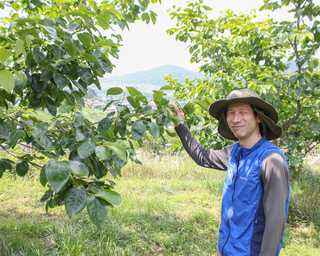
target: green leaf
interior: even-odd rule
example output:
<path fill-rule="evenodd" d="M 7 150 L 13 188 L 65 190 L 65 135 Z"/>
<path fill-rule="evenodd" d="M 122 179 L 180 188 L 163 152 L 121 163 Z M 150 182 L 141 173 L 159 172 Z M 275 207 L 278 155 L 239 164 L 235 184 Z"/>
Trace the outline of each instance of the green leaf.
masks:
<path fill-rule="evenodd" d="M 0 159 L 0 167 L 5 170 L 11 170 L 12 168 L 12 164 L 14 164 L 14 162 L 8 159 Z"/>
<path fill-rule="evenodd" d="M 121 198 L 119 194 L 117 192 L 109 190 L 102 190 L 95 194 L 95 196 L 104 200 L 108 202 L 113 205 L 120 205 L 121 203 Z"/>
<path fill-rule="evenodd" d="M 20 176 L 25 176 L 27 173 L 29 169 L 29 166 L 27 162 L 25 161 L 19 161 L 16 166 L 16 173 Z"/>
<path fill-rule="evenodd" d="M 110 25 L 108 21 L 109 21 L 110 17 L 111 16 L 106 14 L 106 13 L 102 13 L 96 16 L 97 21 L 96 24 L 101 27 L 105 30 L 107 30 L 111 27 L 108 25 Z"/>
<path fill-rule="evenodd" d="M 63 89 L 67 84 L 67 80 L 64 74 L 62 74 L 57 72 L 56 71 L 53 75 L 54 80 L 57 85 L 60 89 Z"/>
<path fill-rule="evenodd" d="M 15 79 L 13 75 L 10 71 L 6 70 L 1 70 L 0 73 L 0 85 L 9 93 L 11 92 L 15 85 Z"/>
<path fill-rule="evenodd" d="M 170 131 L 166 129 L 166 133 L 171 137 L 176 137 L 177 136 L 176 132 L 170 132 Z"/>
<path fill-rule="evenodd" d="M 153 23 L 154 24 L 156 24 L 156 20 L 157 14 L 151 11 L 150 16 Z M 154 1 L 152 2 L 157 2 L 155 1 Z"/>
<path fill-rule="evenodd" d="M 93 55 L 89 53 L 84 53 L 83 56 L 86 61 L 93 62 L 98 62 L 98 58 Z"/>
<path fill-rule="evenodd" d="M 162 90 L 174 90 L 174 87 L 170 85 L 166 85 L 164 86 L 163 86 L 159 89 Z"/>
<path fill-rule="evenodd" d="M 54 27 L 50 26 L 46 26 L 42 25 L 41 26 L 45 31 L 49 33 L 51 37 L 57 40 L 61 41 L 61 39 L 57 38 L 57 31 Z"/>
<path fill-rule="evenodd" d="M 107 163 L 106 166 L 107 169 L 110 174 L 115 178 L 116 178 L 118 174 L 117 173 L 117 172 L 113 166 Z"/>
<path fill-rule="evenodd" d="M 63 105 L 59 107 L 59 110 L 63 113 L 65 113 L 70 112 L 74 107 L 75 109 L 75 106 L 67 104 L 63 104 Z"/>
<path fill-rule="evenodd" d="M 135 140 L 139 140 L 140 139 L 145 135 L 146 129 L 146 125 L 140 121 L 136 121 L 132 126 L 131 128 L 131 132 L 132 136 Z"/>
<path fill-rule="evenodd" d="M 4 47 L 0 48 L 0 61 L 3 65 L 7 59 L 11 56 L 11 51 L 6 49 L 7 48 L 2 48 Z"/>
<path fill-rule="evenodd" d="M 50 139 L 49 139 L 45 134 L 41 136 L 38 140 L 40 145 L 48 151 L 51 151 L 52 149 L 52 143 Z"/>
<path fill-rule="evenodd" d="M 87 137 L 82 133 L 81 129 L 77 128 L 76 131 L 76 141 L 78 141 L 78 142 L 83 140 Z"/>
<path fill-rule="evenodd" d="M 69 163 L 71 171 L 73 175 L 81 177 L 84 176 L 89 176 L 89 170 L 87 166 L 83 163 L 78 161 L 69 160 Z"/>
<path fill-rule="evenodd" d="M 205 100 L 198 100 L 200 101 L 195 101 L 196 104 L 200 106 L 203 110 L 208 111 L 211 104 L 209 101 Z"/>
<path fill-rule="evenodd" d="M 106 39 L 108 40 L 103 40 L 95 43 L 96 46 L 107 46 L 115 47 L 119 46 L 110 39 Z"/>
<path fill-rule="evenodd" d="M 171 120 L 169 116 L 163 114 L 160 116 L 162 117 L 157 119 L 157 123 L 160 127 L 164 126 L 169 127 L 171 124 Z"/>
<path fill-rule="evenodd" d="M 39 63 L 43 60 L 45 59 L 45 55 L 42 51 L 41 47 L 36 47 L 35 49 L 34 47 L 33 56 L 34 60 Z"/>
<path fill-rule="evenodd" d="M 144 95 L 142 93 L 135 88 L 133 87 L 127 87 L 127 89 L 129 93 L 132 97 L 139 95 Z"/>
<path fill-rule="evenodd" d="M 71 174 L 71 170 L 68 162 L 66 161 L 60 161 L 60 162 L 54 159 L 50 159 L 48 163 L 46 165 L 46 175 L 48 182 L 52 188 L 53 188 L 56 193 L 59 193 L 67 183 Z"/>
<path fill-rule="evenodd" d="M 282 44 L 285 43 L 288 38 L 288 34 L 286 33 L 282 33 L 280 37 L 280 41 Z"/>
<path fill-rule="evenodd" d="M 44 123 L 39 123 L 34 126 L 32 131 L 32 135 L 36 138 L 39 138 L 45 134 L 49 127 L 49 125 L 48 124 L 43 122 Z"/>
<path fill-rule="evenodd" d="M 56 116 L 57 112 L 57 106 L 54 100 L 49 97 L 44 97 L 44 102 L 48 110 L 48 111 L 52 116 Z"/>
<path fill-rule="evenodd" d="M 65 43 L 64 46 L 65 50 L 73 57 L 75 57 L 76 53 L 77 55 L 77 50 L 75 46 L 73 45 L 75 44 L 69 43 Z"/>
<path fill-rule="evenodd" d="M 46 201 L 51 198 L 52 194 L 50 191 L 46 191 L 46 193 L 41 197 L 40 202 L 42 203 Z"/>
<path fill-rule="evenodd" d="M 14 78 L 15 76 L 15 82 L 14 91 L 19 94 L 23 91 L 24 88 L 27 83 L 28 79 L 25 73 L 21 71 L 15 71 Z"/>
<path fill-rule="evenodd" d="M 103 142 L 103 145 L 107 147 L 113 151 L 119 156 L 122 161 L 127 162 L 127 156 L 123 148 L 115 143 L 107 141 Z"/>
<path fill-rule="evenodd" d="M 77 34 L 77 36 L 81 43 L 90 48 L 91 48 L 92 39 L 89 33 L 79 33 L 81 34 Z"/>
<path fill-rule="evenodd" d="M 67 27 L 67 30 L 71 32 L 75 30 L 79 27 L 80 23 L 75 22 L 71 24 Z"/>
<path fill-rule="evenodd" d="M 120 136 L 124 138 L 126 136 L 127 132 L 127 128 L 126 121 L 122 119 L 117 119 L 115 123 L 115 126 L 116 130 L 120 135 Z"/>
<path fill-rule="evenodd" d="M 65 202 L 65 207 L 69 217 L 73 217 L 83 210 L 86 205 L 87 199 L 87 193 L 85 189 L 83 188 L 77 187 L 75 187 L 68 191 L 67 195 L 66 193 Z"/>
<path fill-rule="evenodd" d="M 149 131 L 151 135 L 157 139 L 158 139 L 160 135 L 160 131 L 156 123 L 152 122 L 148 125 L 150 125 L 150 127 Z"/>
<path fill-rule="evenodd" d="M 107 117 L 106 117 L 100 121 L 98 125 L 97 130 L 102 134 L 111 127 L 112 122 L 113 122 L 111 118 Z"/>
<path fill-rule="evenodd" d="M 75 126 L 76 128 L 82 125 L 84 120 L 85 119 L 83 114 L 80 112 L 75 112 L 74 116 L 74 120 Z"/>
<path fill-rule="evenodd" d="M 131 106 L 135 108 L 139 108 L 140 106 L 139 100 L 138 102 L 135 97 L 129 96 L 127 96 L 127 98 L 128 102 L 132 105 Z"/>
<path fill-rule="evenodd" d="M 89 196 L 87 197 L 86 206 L 87 210 L 90 220 L 98 227 L 102 227 L 105 223 L 108 211 L 107 207 L 104 201 L 101 199 L 94 196 Z"/>
<path fill-rule="evenodd" d="M 22 137 L 23 133 L 23 131 L 18 129 L 14 129 L 16 130 L 11 131 L 8 136 L 7 139 L 7 144 L 11 147 L 13 148 L 21 137 Z"/>
<path fill-rule="evenodd" d="M 178 124 L 183 122 L 184 121 L 179 118 L 172 116 L 170 116 L 171 121 L 176 125 L 180 125 Z"/>
<path fill-rule="evenodd" d="M 134 117 L 138 117 L 142 115 L 139 113 L 127 113 L 129 114 L 125 114 L 123 117 L 124 120 Z"/>
<path fill-rule="evenodd" d="M 153 110 L 151 106 L 147 105 L 148 106 L 144 106 L 143 108 L 145 115 L 148 114 L 152 114 L 153 112 Z"/>
<path fill-rule="evenodd" d="M 9 125 L 1 119 L 0 120 L 0 135 L 2 135 L 6 137 L 9 135 L 10 129 Z"/>
<path fill-rule="evenodd" d="M 144 13 L 141 15 L 142 21 L 143 21 L 147 23 L 148 25 L 150 21 L 150 17 L 148 13 Z"/>
<path fill-rule="evenodd" d="M 126 165 L 126 161 L 123 161 L 113 150 L 112 153 L 112 159 L 114 163 L 114 164 L 117 169 L 121 174 L 120 170 Z"/>
<path fill-rule="evenodd" d="M 45 165 L 41 168 L 39 180 L 41 185 L 44 187 L 45 187 L 47 183 L 46 171 L 46 167 Z"/>
<path fill-rule="evenodd" d="M 101 160 L 105 160 L 109 157 L 110 153 L 107 147 L 101 146 L 97 146 L 95 149 L 96 156 Z"/>
<path fill-rule="evenodd" d="M 80 158 L 84 159 L 89 156 L 93 154 L 95 151 L 95 143 L 93 142 L 84 142 L 78 147 L 77 151 Z"/>
<path fill-rule="evenodd" d="M 195 109 L 194 105 L 192 104 L 194 103 L 188 102 L 183 108 L 183 109 L 186 113 L 186 114 L 190 115 L 194 113 Z"/>
<path fill-rule="evenodd" d="M 153 97 L 154 101 L 155 102 L 157 106 L 162 106 L 162 101 L 164 93 L 163 91 L 154 91 Z"/>
<path fill-rule="evenodd" d="M 122 93 L 123 93 L 123 89 L 119 87 L 111 87 L 113 88 L 109 88 L 107 91 L 107 94 L 105 95 L 118 95 Z"/>

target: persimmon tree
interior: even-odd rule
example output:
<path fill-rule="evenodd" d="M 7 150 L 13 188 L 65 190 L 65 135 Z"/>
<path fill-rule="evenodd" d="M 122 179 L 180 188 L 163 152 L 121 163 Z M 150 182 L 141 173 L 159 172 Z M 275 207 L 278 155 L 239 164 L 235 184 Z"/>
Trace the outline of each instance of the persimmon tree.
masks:
<path fill-rule="evenodd" d="M 285 8 L 292 14 L 292 20 L 276 21 L 272 19 L 258 20 L 254 10 L 249 14 L 236 14 L 230 10 L 223 11 L 217 19 L 209 18 L 209 13 L 212 9 L 200 2 L 189 2 L 187 8 L 175 8 L 171 10 L 171 17 L 177 19 L 177 26 L 166 31 L 171 35 L 175 35 L 177 40 L 184 42 L 188 45 L 191 56 L 191 62 L 201 63 L 200 70 L 206 74 L 206 79 L 197 79 L 180 84 L 168 75 L 167 80 L 175 88 L 177 97 L 189 101 L 188 106 L 189 114 L 188 125 L 196 127 L 194 133 L 203 144 L 209 148 L 219 149 L 229 143 L 217 135 L 216 122 L 208 116 L 208 106 L 215 100 L 223 98 L 233 90 L 237 88 L 246 88 L 254 90 L 263 98 L 275 106 L 279 114 L 279 123 L 283 129 L 283 135 L 275 143 L 281 148 L 288 158 L 291 169 L 296 175 L 300 170 L 303 157 L 319 143 L 320 139 L 319 99 L 320 91 L 320 83 L 319 60 L 316 55 L 320 42 L 320 22 L 318 18 L 320 13 L 320 6 L 311 0 L 284 0 L 278 1 L 264 0 L 264 5 L 259 9 L 273 11 L 278 9 Z"/>
<path fill-rule="evenodd" d="M 163 90 L 155 91 L 153 99 L 157 109 L 152 108 L 146 97 L 139 91 L 131 86 L 124 89 L 117 87 L 108 89 L 107 95 L 121 95 L 131 103 L 130 108 L 120 103 L 113 112 L 108 111 L 112 101 L 105 108 L 106 117 L 95 124 L 83 115 L 84 101 L 90 84 L 100 88 L 99 78 L 113 71 L 112 58 L 118 58 L 121 35 L 112 33 L 116 25 L 123 29 L 128 28 L 130 23 L 140 20 L 156 23 L 156 13 L 147 10 L 149 4 L 155 4 L 161 0 L 118 0 L 97 2 L 92 0 L 35 0 L 23 1 L 0 1 L 0 7 L 8 12 L 7 17 L 1 18 L 0 53 L 0 144 L 7 156 L 0 159 L 0 177 L 7 170 L 15 170 L 18 175 L 24 176 L 31 166 L 41 169 L 39 182 L 48 189 L 41 201 L 46 203 L 46 208 L 64 205 L 69 216 L 73 217 L 86 208 L 91 221 L 98 226 L 102 226 L 106 219 L 108 208 L 121 203 L 121 197 L 115 190 L 115 183 L 109 177 L 121 176 L 121 168 L 130 160 L 140 163 L 135 154 L 134 141 L 141 143 L 143 137 L 149 134 L 157 138 L 163 134 L 172 121 L 178 121 L 172 115 Z M 32 149 L 33 154 L 27 153 L 20 153 L 15 149 L 21 144 Z M 44 119 L 39 111 L 47 113 Z M 2 145 L 9 144 L 8 149 Z"/>

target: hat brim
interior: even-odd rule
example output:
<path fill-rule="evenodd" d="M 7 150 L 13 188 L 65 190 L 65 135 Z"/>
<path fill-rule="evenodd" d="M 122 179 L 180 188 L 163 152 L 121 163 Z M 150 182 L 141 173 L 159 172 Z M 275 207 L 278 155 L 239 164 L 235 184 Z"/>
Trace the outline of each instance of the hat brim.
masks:
<path fill-rule="evenodd" d="M 260 109 L 262 109 L 265 115 L 272 119 L 275 124 L 278 122 L 278 115 L 275 109 L 272 105 L 257 97 L 236 97 L 238 98 L 228 99 L 230 100 L 226 99 L 216 101 L 210 105 L 209 110 L 209 114 L 215 118 L 220 121 L 221 116 L 226 110 L 228 105 L 234 103 L 245 103 L 256 106 Z"/>

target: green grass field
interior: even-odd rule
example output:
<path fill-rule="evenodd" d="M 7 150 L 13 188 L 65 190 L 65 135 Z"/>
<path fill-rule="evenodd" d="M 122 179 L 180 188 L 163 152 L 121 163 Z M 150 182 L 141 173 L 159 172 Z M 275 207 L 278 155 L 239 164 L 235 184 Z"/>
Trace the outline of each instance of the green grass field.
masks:
<path fill-rule="evenodd" d="M 143 255 L 216 255 L 216 251 L 220 214 L 221 195 L 224 173 L 198 167 L 189 157 L 166 156 L 161 159 L 142 160 L 143 166 L 130 163 L 123 168 L 123 177 L 114 180 L 117 184 L 116 189 L 122 196 L 123 203 L 119 206 L 109 210 L 107 224 L 101 229 L 96 228 L 89 220 L 85 210 L 77 218 L 69 219 L 64 208 L 65 207 L 50 209 L 49 214 L 45 212 L 44 204 L 39 202 L 45 190 L 38 181 L 38 172 L 34 171 L 22 178 L 10 173 L 5 173 L 0 180 L 0 255 Z M 284 247 L 281 252 L 281 256 L 320 255 L 320 228 L 319 197 L 320 187 L 319 170 L 307 170 L 303 178 L 292 184 L 292 205 L 285 235 Z"/>

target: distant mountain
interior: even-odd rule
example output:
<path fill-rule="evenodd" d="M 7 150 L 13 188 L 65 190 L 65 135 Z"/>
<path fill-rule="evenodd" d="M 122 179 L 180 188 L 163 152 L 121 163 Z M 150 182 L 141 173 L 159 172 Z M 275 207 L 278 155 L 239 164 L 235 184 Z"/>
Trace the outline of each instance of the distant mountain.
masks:
<path fill-rule="evenodd" d="M 111 84 L 115 85 L 134 84 L 141 85 L 143 84 L 156 85 L 158 86 L 166 84 L 164 78 L 168 73 L 171 74 L 174 79 L 178 79 L 179 82 L 184 82 L 187 77 L 190 81 L 195 78 L 201 78 L 205 76 L 201 73 L 191 71 L 177 66 L 171 65 L 166 65 L 159 67 L 155 68 L 145 71 L 141 71 L 129 74 L 118 76 L 113 76 L 101 78 L 100 82 L 103 88 L 103 84 L 109 85 Z"/>

